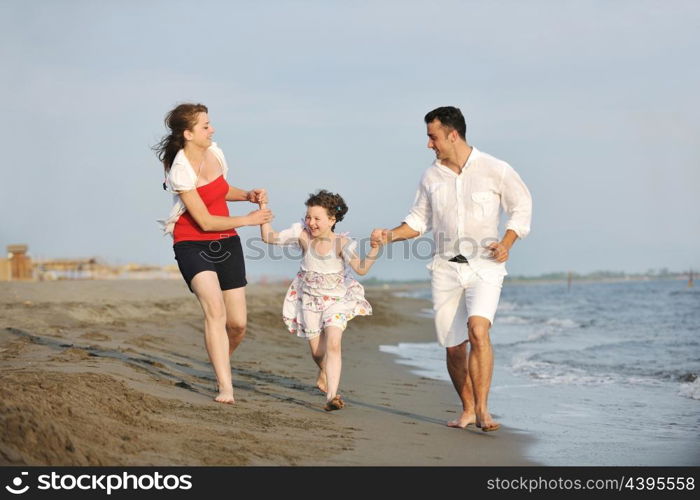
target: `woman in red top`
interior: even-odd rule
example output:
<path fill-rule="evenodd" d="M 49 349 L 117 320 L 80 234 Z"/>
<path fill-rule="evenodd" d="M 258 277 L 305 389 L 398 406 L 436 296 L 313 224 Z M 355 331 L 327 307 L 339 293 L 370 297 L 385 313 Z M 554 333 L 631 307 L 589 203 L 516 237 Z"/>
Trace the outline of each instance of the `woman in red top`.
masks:
<path fill-rule="evenodd" d="M 244 216 L 229 216 L 227 201 L 249 201 L 253 203 L 267 203 L 266 191 L 262 189 L 247 191 L 228 185 L 226 180 L 227 166 L 223 153 L 211 140 L 214 130 L 209 121 L 207 108 L 200 104 L 181 104 L 167 114 L 165 122 L 171 132 L 154 148 L 163 163 L 170 188 L 179 195 L 184 212 L 176 210 L 173 232 L 175 256 L 184 279 L 199 301 L 205 316 L 205 344 L 215 372 L 219 393 L 215 400 L 222 403 L 234 403 L 230 357 L 245 335 L 247 319 L 245 291 L 245 267 L 240 239 L 235 230 L 237 227 L 262 224 L 272 220 L 272 214 L 268 209 L 255 210 Z"/>

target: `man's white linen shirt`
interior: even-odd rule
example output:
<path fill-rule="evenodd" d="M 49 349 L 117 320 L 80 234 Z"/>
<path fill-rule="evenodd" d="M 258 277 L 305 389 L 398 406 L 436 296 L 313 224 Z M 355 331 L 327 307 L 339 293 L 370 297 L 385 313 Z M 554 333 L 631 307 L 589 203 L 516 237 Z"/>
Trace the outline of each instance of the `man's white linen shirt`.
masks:
<path fill-rule="evenodd" d="M 516 171 L 507 163 L 474 148 L 460 174 L 456 173 L 436 160 L 425 172 L 420 182 L 410 213 L 403 222 L 422 235 L 432 230 L 435 243 L 435 254 L 429 269 L 434 265 L 437 259 L 449 259 L 460 254 L 468 259 L 470 267 L 486 281 L 500 281 L 506 273 L 505 263 L 499 263 L 490 257 L 489 244 L 500 241 L 498 231 L 500 206 L 509 217 L 504 229 L 511 229 L 522 239 L 530 232 L 532 200 L 528 189 Z"/>

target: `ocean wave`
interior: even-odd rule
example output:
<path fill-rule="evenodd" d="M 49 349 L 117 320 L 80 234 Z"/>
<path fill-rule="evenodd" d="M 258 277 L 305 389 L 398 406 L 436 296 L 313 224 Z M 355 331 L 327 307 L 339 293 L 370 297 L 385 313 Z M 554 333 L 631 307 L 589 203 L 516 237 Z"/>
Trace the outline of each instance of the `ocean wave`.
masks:
<path fill-rule="evenodd" d="M 525 342 L 531 342 L 536 341 L 552 336 L 553 332 L 551 329 L 539 329 L 529 335 L 528 336 Z"/>
<path fill-rule="evenodd" d="M 571 319 L 567 318 L 562 319 L 556 318 L 549 318 L 545 323 L 546 325 L 564 328 L 580 328 L 582 325 Z"/>
<path fill-rule="evenodd" d="M 420 317 L 429 318 L 434 318 L 434 310 L 431 308 L 423 308 L 418 311 L 417 315 Z"/>
<path fill-rule="evenodd" d="M 583 370 L 567 366 L 559 365 L 544 361 L 539 361 L 532 359 L 526 355 L 520 355 L 515 357 L 512 363 L 513 371 L 518 374 L 527 376 L 528 378 L 540 381 L 549 384 L 576 385 L 596 385 L 609 384 L 615 382 L 615 377 L 609 374 L 603 374 L 593 375 Z"/>
<path fill-rule="evenodd" d="M 530 324 L 531 320 L 517 316 L 496 316 L 494 323 L 519 325 L 526 324 Z"/>
<path fill-rule="evenodd" d="M 511 311 L 517 309 L 517 305 L 515 303 L 502 300 L 501 300 L 498 305 L 498 309 L 502 311 Z"/>
<path fill-rule="evenodd" d="M 684 397 L 696 400 L 700 400 L 700 379 L 696 378 L 693 382 L 683 383 L 680 386 L 678 394 Z"/>
<path fill-rule="evenodd" d="M 513 357 L 511 365 L 513 371 L 518 374 L 527 376 L 528 378 L 555 385 L 601 385 L 615 383 L 633 385 L 658 386 L 668 382 L 665 380 L 643 374 L 635 374 L 605 371 L 597 367 L 590 367 L 583 365 L 575 366 L 570 363 L 559 363 L 536 359 L 537 355 L 530 353 L 522 353 Z"/>
<path fill-rule="evenodd" d="M 583 327 L 583 324 L 568 318 L 539 318 L 525 317 L 513 315 L 507 315 L 503 316 L 496 316 L 494 324 L 519 325 L 538 324 L 558 328 L 579 328 Z"/>
<path fill-rule="evenodd" d="M 687 289 L 685 290 L 676 290 L 669 293 L 670 296 L 687 295 L 693 296 L 694 295 L 700 295 L 700 289 Z"/>
<path fill-rule="evenodd" d="M 399 298 L 411 298 L 426 299 L 431 300 L 431 294 L 429 290 L 425 291 L 426 290 L 415 290 L 413 291 L 407 291 L 393 292 L 392 295 Z"/>

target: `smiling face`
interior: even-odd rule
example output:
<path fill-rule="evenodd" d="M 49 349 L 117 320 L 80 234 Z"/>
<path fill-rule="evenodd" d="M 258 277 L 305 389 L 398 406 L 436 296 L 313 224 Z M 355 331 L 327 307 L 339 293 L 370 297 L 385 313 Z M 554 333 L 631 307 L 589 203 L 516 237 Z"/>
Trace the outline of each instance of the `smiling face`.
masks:
<path fill-rule="evenodd" d="M 431 122 L 427 124 L 427 131 L 428 139 L 427 147 L 435 152 L 436 158 L 443 163 L 447 163 L 455 159 L 456 155 L 456 144 L 459 136 L 456 130 L 450 129 L 442 124 L 437 118 Z"/>
<path fill-rule="evenodd" d="M 215 131 L 214 127 L 210 124 L 208 114 L 209 113 L 201 112 L 197 114 L 197 121 L 191 130 L 185 130 L 184 135 L 185 139 L 193 145 L 203 149 L 209 148 L 212 144 L 212 137 Z"/>
<path fill-rule="evenodd" d="M 335 217 L 331 217 L 329 216 L 326 208 L 319 206 L 311 206 L 307 208 L 305 219 L 305 223 L 313 238 L 320 237 L 326 237 L 331 233 L 331 229 L 336 221 Z"/>

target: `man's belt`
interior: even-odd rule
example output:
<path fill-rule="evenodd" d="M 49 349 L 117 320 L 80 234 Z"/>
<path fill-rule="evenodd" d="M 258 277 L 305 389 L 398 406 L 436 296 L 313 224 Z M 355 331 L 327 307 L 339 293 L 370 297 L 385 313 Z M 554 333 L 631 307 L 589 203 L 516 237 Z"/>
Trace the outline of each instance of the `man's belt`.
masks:
<path fill-rule="evenodd" d="M 454 257 L 448 260 L 451 262 L 462 263 L 468 263 L 468 262 L 467 258 L 460 254 L 459 254 Z"/>

